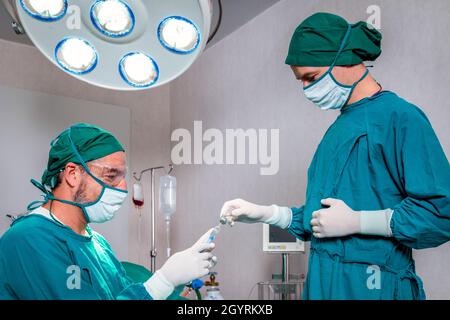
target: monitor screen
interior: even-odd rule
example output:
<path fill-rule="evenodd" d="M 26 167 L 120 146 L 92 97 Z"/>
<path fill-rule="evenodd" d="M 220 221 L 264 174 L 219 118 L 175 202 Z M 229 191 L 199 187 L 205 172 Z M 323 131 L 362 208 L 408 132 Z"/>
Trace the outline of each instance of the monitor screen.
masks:
<path fill-rule="evenodd" d="M 296 238 L 286 230 L 284 230 L 280 228 L 272 226 L 270 226 L 269 229 L 269 242 L 272 243 L 294 243 L 296 242 Z"/>

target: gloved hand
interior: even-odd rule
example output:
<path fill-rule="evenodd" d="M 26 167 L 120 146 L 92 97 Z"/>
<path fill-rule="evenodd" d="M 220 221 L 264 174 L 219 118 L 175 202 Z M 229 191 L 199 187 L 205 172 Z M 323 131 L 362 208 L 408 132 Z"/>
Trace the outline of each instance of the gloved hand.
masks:
<path fill-rule="evenodd" d="M 320 202 L 330 208 L 323 209 L 313 212 L 311 223 L 313 234 L 316 238 L 341 237 L 361 232 L 360 231 L 360 216 L 345 204 L 342 200 L 330 199 L 325 199 Z"/>
<path fill-rule="evenodd" d="M 292 217 L 292 213 L 291 209 L 274 205 L 270 206 L 263 206 L 254 204 L 241 199 L 237 199 L 226 202 L 223 206 L 220 215 L 221 219 L 224 217 L 230 225 L 234 225 L 235 221 L 246 223 L 258 223 L 258 222 L 270 224 L 285 229 L 290 225 Z"/>
<path fill-rule="evenodd" d="M 390 209 L 375 211 L 353 211 L 344 201 L 330 198 L 320 201 L 324 205 L 329 207 L 313 212 L 311 223 L 313 231 L 313 235 L 317 238 L 342 237 L 354 234 L 377 235 L 387 237 L 392 237 L 392 232 L 390 226 L 390 222 L 393 211 Z"/>
<path fill-rule="evenodd" d="M 144 285 L 154 300 L 162 300 L 167 298 L 177 286 L 186 284 L 195 279 L 205 276 L 209 273 L 209 269 L 213 267 L 218 259 L 210 252 L 215 248 L 215 243 L 207 243 L 209 236 L 213 229 L 211 229 L 206 233 L 190 248 L 184 251 L 177 253 L 170 257 L 167 261 Z"/>
<path fill-rule="evenodd" d="M 241 199 L 236 199 L 227 202 L 223 205 L 220 216 L 225 218 L 233 225 L 235 221 L 247 223 L 253 223 L 264 222 L 268 220 L 272 217 L 274 210 L 273 206 L 262 206 L 251 203 Z"/>

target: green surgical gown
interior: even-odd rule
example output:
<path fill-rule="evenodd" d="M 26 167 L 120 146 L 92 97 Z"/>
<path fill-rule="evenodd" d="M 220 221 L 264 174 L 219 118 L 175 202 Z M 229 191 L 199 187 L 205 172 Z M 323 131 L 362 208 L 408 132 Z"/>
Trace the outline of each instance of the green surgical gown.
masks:
<path fill-rule="evenodd" d="M 450 240 L 450 168 L 449 163 L 428 119 L 420 109 L 402 99 L 392 92 L 385 91 L 345 107 L 335 122 L 327 131 L 316 152 L 308 172 L 308 183 L 305 205 L 293 209 L 293 218 L 289 231 L 299 239 L 311 242 L 308 274 L 303 295 L 303 299 L 426 299 L 422 283 L 415 271 L 412 249 L 433 248 Z M 338 238 L 318 239 L 312 236 L 310 222 L 314 211 L 322 208 L 320 200 L 331 197 L 343 200 L 354 210 L 380 210 L 389 208 L 394 210 L 391 222 L 393 238 L 359 235 Z"/>
<path fill-rule="evenodd" d="M 75 233 L 69 228 L 40 215 L 32 214 L 16 220 L 0 240 L 0 300 L 18 299 L 31 300 L 41 300 L 45 299 L 58 300 L 111 300 L 118 299 L 151 300 L 151 296 L 147 292 L 142 283 L 135 283 L 127 277 L 124 269 L 115 256 L 109 244 L 101 235 L 88 228 L 89 236 L 82 236 Z"/>

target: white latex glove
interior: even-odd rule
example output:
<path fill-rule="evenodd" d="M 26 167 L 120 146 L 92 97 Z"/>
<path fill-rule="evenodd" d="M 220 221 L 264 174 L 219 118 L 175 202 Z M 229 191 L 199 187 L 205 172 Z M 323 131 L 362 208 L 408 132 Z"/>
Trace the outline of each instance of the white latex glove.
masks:
<path fill-rule="evenodd" d="M 313 235 L 317 238 L 342 237 L 354 234 L 377 235 L 387 237 L 392 237 L 392 232 L 390 226 L 390 221 L 393 211 L 389 209 L 377 211 L 354 211 L 341 200 L 328 198 L 320 202 L 324 205 L 329 207 L 313 212 L 311 223 L 313 231 Z"/>
<path fill-rule="evenodd" d="M 213 267 L 218 259 L 210 252 L 215 248 L 215 243 L 207 243 L 209 236 L 213 229 L 209 229 L 191 248 L 177 253 L 170 257 L 167 261 L 144 285 L 154 300 L 163 300 L 167 298 L 177 286 L 186 284 L 196 279 L 200 278 L 209 274 L 209 269 Z"/>
<path fill-rule="evenodd" d="M 277 226 L 284 229 L 288 228 L 291 222 L 292 216 L 292 212 L 290 208 L 275 206 L 277 205 L 265 206 L 257 205 L 241 199 L 234 199 L 236 200 L 227 201 L 223 206 L 220 215 L 221 218 L 225 217 L 230 225 L 234 225 L 235 222 L 252 223 L 265 223 Z"/>
<path fill-rule="evenodd" d="M 316 238 L 341 237 L 361 232 L 360 231 L 360 216 L 345 204 L 343 201 L 334 199 L 325 199 L 320 202 L 330 208 L 323 209 L 313 212 L 311 223 L 313 234 Z"/>

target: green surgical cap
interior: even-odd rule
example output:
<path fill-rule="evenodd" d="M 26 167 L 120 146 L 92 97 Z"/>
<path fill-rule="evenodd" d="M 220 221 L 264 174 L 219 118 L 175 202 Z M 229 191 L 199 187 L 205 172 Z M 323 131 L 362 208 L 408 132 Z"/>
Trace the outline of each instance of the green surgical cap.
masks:
<path fill-rule="evenodd" d="M 288 55 L 286 59 L 286 64 L 294 66 L 307 66 L 316 67 L 331 66 L 338 52 L 349 25 L 347 21 L 341 17 L 328 13 L 316 13 L 305 20 L 299 25 L 295 31 L 291 41 Z M 345 66 L 359 64 L 365 61 L 374 61 L 381 55 L 381 44 L 382 34 L 374 28 L 365 22 L 359 22 L 351 26 L 351 32 L 347 42 L 342 52 L 339 56 L 336 62 L 336 66 Z"/>
<path fill-rule="evenodd" d="M 51 188 L 56 186 L 58 174 L 63 169 L 67 163 L 72 162 L 78 164 L 82 164 L 76 153 L 77 151 L 84 162 L 92 161 L 120 151 L 125 151 L 120 142 L 109 132 L 101 128 L 88 124 L 76 124 L 62 132 L 51 144 L 47 168 L 42 177 L 42 184 Z M 74 150 L 73 146 L 77 149 Z"/>

